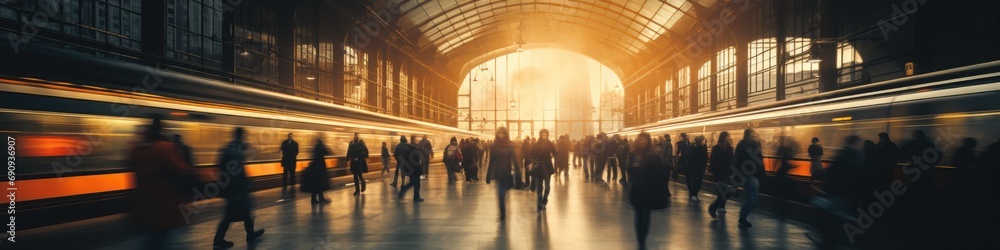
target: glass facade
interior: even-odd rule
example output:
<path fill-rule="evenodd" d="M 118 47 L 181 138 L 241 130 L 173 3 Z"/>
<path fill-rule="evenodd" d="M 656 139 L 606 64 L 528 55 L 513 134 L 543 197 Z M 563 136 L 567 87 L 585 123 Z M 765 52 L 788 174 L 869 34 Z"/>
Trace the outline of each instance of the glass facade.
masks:
<path fill-rule="evenodd" d="M 517 53 L 502 55 L 478 65 L 467 74 L 459 91 L 459 128 L 490 134 L 499 126 L 509 127 L 512 138 L 535 137 L 540 129 L 548 129 L 552 135 L 569 134 L 574 138 L 579 138 L 586 134 L 595 134 L 599 131 L 614 131 L 622 128 L 623 96 L 620 79 L 612 70 L 593 60 L 572 52 L 550 49 L 535 49 Z"/>

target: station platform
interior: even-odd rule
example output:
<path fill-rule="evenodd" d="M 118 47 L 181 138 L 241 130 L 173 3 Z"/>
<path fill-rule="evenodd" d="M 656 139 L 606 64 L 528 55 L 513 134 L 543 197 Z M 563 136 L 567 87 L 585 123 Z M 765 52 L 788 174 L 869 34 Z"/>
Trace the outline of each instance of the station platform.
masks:
<path fill-rule="evenodd" d="M 267 230 L 263 237 L 249 245 L 245 242 L 245 234 L 241 221 L 232 224 L 226 239 L 237 243 L 233 249 L 636 249 L 633 212 L 623 188 L 618 182 L 605 185 L 584 181 L 580 169 L 571 169 L 570 177 L 554 178 L 547 211 L 537 212 L 535 206 L 536 193 L 524 190 L 512 190 L 509 195 L 507 220 L 499 222 L 495 186 L 481 182 L 448 184 L 446 174 L 432 166 L 432 174 L 423 183 L 421 192 L 424 202 L 413 202 L 409 192 L 404 199 L 398 199 L 389 178 L 382 179 L 378 173 L 370 173 L 367 191 L 359 196 L 352 195 L 354 188 L 343 179 L 333 180 L 341 188 L 326 192 L 332 203 L 311 205 L 308 194 L 299 193 L 292 198 L 291 192 L 277 188 L 253 193 L 257 203 L 255 211 L 256 227 Z M 758 210 L 751 217 L 753 228 L 739 229 L 736 222 L 740 203 L 730 200 L 727 206 L 729 212 L 718 220 L 712 220 L 705 210 L 715 197 L 706 191 L 701 193 L 699 202 L 689 201 L 685 185 L 671 181 L 671 207 L 653 212 L 651 231 L 647 242 L 650 249 L 810 249 L 815 247 L 805 234 L 816 230 L 805 224 Z M 31 239 L 47 239 L 42 249 L 141 249 L 145 239 L 142 235 L 89 229 L 119 225 L 124 216 L 111 216 L 53 226 L 25 232 L 25 237 Z M 221 200 L 212 200 L 208 210 L 189 226 L 173 231 L 166 249 L 211 249 L 213 236 L 221 214 Z M 50 236 L 65 237 L 67 231 L 80 238 L 54 242 Z"/>

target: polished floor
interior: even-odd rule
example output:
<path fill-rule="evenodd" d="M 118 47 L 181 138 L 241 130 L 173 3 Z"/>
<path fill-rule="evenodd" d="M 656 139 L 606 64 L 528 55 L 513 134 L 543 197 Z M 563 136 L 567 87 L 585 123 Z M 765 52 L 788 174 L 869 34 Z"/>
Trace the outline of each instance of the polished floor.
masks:
<path fill-rule="evenodd" d="M 311 205 L 308 195 L 298 194 L 295 199 L 275 200 L 280 204 L 262 207 L 254 211 L 257 227 L 266 229 L 265 235 L 252 245 L 246 245 L 242 223 L 233 223 L 226 239 L 237 243 L 234 249 L 557 249 L 637 249 L 633 224 L 633 212 L 623 192 L 623 187 L 616 183 L 607 186 L 583 181 L 578 170 L 573 173 L 568 179 L 553 177 L 553 189 L 547 211 L 536 212 L 534 191 L 514 190 L 509 194 L 507 221 L 499 221 L 495 187 L 482 182 L 469 184 L 463 183 L 449 185 L 443 172 L 434 173 L 424 184 L 421 194 L 426 201 L 413 202 L 409 193 L 405 199 L 396 199 L 396 190 L 380 180 L 369 180 L 368 190 L 360 196 L 353 196 L 353 187 L 327 192 L 332 204 Z M 700 193 L 701 202 L 688 201 L 686 188 L 682 184 L 672 183 L 673 197 L 669 208 L 652 212 L 653 223 L 648 241 L 649 249 L 808 249 L 814 247 L 805 234 L 812 229 L 794 221 L 781 219 L 763 212 L 752 214 L 753 228 L 739 229 L 736 224 L 739 202 L 729 201 L 728 212 L 721 220 L 713 221 L 705 211 L 713 196 L 705 192 Z M 168 249 L 210 249 L 217 221 L 205 221 L 174 231 Z M 139 249 L 144 239 L 134 238 L 106 246 L 107 249 Z"/>

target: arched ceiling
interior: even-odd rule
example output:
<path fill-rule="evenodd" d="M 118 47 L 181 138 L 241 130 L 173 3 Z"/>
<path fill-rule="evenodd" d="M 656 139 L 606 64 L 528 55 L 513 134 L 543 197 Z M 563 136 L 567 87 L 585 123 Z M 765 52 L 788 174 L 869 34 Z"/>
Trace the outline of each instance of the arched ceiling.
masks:
<path fill-rule="evenodd" d="M 682 32 L 688 29 L 677 24 L 697 20 L 699 11 L 714 7 L 720 0 L 403 0 L 400 4 L 400 17 L 396 23 L 404 36 L 413 41 L 422 55 L 434 56 L 434 60 L 452 70 L 459 68 L 489 52 L 511 47 L 521 42 L 526 45 L 537 44 L 552 44 L 561 48 L 590 55 L 599 60 L 625 62 L 637 60 L 650 51 L 661 51 L 666 45 L 658 41 L 669 40 L 677 32 Z"/>

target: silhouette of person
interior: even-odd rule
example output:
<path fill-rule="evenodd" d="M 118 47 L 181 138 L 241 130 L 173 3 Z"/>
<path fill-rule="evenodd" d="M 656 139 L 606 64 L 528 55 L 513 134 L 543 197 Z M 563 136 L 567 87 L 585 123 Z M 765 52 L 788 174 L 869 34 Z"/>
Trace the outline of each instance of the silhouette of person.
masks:
<path fill-rule="evenodd" d="M 213 247 L 220 248 L 232 247 L 234 243 L 224 239 L 225 235 L 229 228 L 231 222 L 238 221 L 243 221 L 247 236 L 247 242 L 251 243 L 256 239 L 262 236 L 265 231 L 262 229 L 254 231 L 254 222 L 251 214 L 252 200 L 250 196 L 250 183 L 247 179 L 244 164 L 246 160 L 246 155 L 253 149 L 249 144 L 244 141 L 244 129 L 238 126 L 233 132 L 233 140 L 226 144 L 219 152 L 220 158 L 218 166 L 221 174 L 225 174 L 230 176 L 230 182 L 221 189 L 222 198 L 225 200 L 225 211 L 224 216 L 220 221 L 214 238 Z"/>
<path fill-rule="evenodd" d="M 354 132 L 354 139 L 348 144 L 347 160 L 350 164 L 350 171 L 353 175 L 355 190 L 354 195 L 358 195 L 366 190 L 366 182 L 363 175 L 368 171 L 367 160 L 369 156 L 369 152 L 364 140 L 360 139 L 359 134 Z"/>
<path fill-rule="evenodd" d="M 282 186 L 294 186 L 296 182 L 296 170 L 297 156 L 299 152 L 299 146 L 297 142 L 293 140 L 293 133 L 287 133 L 287 139 L 283 141 L 279 149 L 282 152 L 281 165 L 283 169 L 282 180 Z"/>
<path fill-rule="evenodd" d="M 487 165 L 486 183 L 496 182 L 499 213 L 498 219 L 502 221 L 506 218 L 506 207 L 507 193 L 509 189 L 513 188 L 514 182 L 514 176 L 512 172 L 516 170 L 521 161 L 517 158 L 516 148 L 510 140 L 509 133 L 505 127 L 499 127 L 496 131 L 495 138 L 491 146 L 489 159 Z"/>
<path fill-rule="evenodd" d="M 185 185 L 176 181 L 177 177 L 196 178 L 195 172 L 191 167 L 182 157 L 178 146 L 171 142 L 162 134 L 163 126 L 159 116 L 154 116 L 149 125 L 146 125 L 138 141 L 134 142 L 126 159 L 126 165 L 134 171 L 134 182 L 136 186 L 131 195 L 131 212 L 128 220 L 135 229 L 148 235 L 148 239 L 145 243 L 145 249 L 163 249 L 171 231 L 186 225 L 186 218 L 179 206 L 192 202 L 194 195 L 179 191 L 192 189 L 197 187 Z M 196 179 L 189 179 L 195 181 L 201 181 Z"/>
<path fill-rule="evenodd" d="M 329 190 L 330 188 L 326 162 L 325 157 L 334 153 L 327 148 L 321 139 L 323 135 L 318 135 L 314 142 L 311 161 L 303 174 L 303 180 L 300 187 L 303 192 L 311 193 L 311 201 L 313 204 L 318 203 L 329 203 L 330 201 L 324 197 L 323 192 Z"/>
<path fill-rule="evenodd" d="M 642 132 L 635 139 L 629 155 L 628 166 L 630 172 L 629 199 L 635 212 L 635 228 L 639 249 L 646 249 L 646 239 L 649 233 L 651 221 L 651 211 L 668 207 L 668 196 L 667 183 L 669 179 L 669 174 L 652 144 L 651 136 L 647 132 Z"/>

